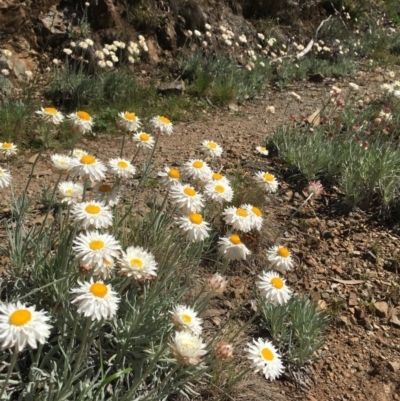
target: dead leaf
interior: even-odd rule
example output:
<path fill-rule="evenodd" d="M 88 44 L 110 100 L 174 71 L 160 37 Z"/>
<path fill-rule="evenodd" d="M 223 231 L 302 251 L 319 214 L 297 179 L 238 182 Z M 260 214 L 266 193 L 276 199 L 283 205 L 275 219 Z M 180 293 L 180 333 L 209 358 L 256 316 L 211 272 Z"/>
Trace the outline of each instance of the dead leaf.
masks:
<path fill-rule="evenodd" d="M 39 171 L 34 171 L 34 174 L 33 175 L 37 177 L 42 176 L 52 175 L 52 171 L 50 170 L 41 170 Z"/>
<path fill-rule="evenodd" d="M 29 164 L 34 164 L 36 161 L 39 155 L 39 153 L 36 154 L 33 155 L 33 157 L 32 155 L 28 161 Z"/>
<path fill-rule="evenodd" d="M 333 278 L 330 280 L 337 282 L 338 282 L 345 285 L 354 285 L 361 284 L 365 282 L 365 280 L 344 280 Z"/>
<path fill-rule="evenodd" d="M 320 114 L 321 110 L 319 109 L 318 109 L 308 117 L 307 120 L 309 123 L 314 125 L 315 126 L 319 125 L 320 123 Z"/>

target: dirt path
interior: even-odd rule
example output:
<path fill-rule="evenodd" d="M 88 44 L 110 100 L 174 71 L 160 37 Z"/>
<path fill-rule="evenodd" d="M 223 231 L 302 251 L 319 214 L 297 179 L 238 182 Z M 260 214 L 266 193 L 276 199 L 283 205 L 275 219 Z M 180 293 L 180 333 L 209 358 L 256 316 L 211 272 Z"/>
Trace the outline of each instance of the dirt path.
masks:
<path fill-rule="evenodd" d="M 314 203 L 295 218 L 285 234 L 286 241 L 300 262 L 287 278 L 293 290 L 308 294 L 334 311 L 326 343 L 321 352 L 321 359 L 310 367 L 308 379 L 304 375 L 302 387 L 296 387 L 289 376 L 267 385 L 262 377 L 256 376 L 250 390 L 246 390 L 235 399 L 269 400 L 266 388 L 276 391 L 275 399 L 298 400 L 318 401 L 339 400 L 375 400 L 379 401 L 400 400 L 400 322 L 395 316 L 400 313 L 400 295 L 393 283 L 399 283 L 398 262 L 399 258 L 398 237 L 363 214 L 354 212 L 346 216 L 336 216 L 328 195 L 322 200 Z M 277 200 L 269 205 L 268 215 L 277 226 L 305 199 L 299 189 L 284 182 L 280 168 L 270 156 L 266 158 L 256 154 L 255 149 L 279 124 L 287 123 L 289 115 L 311 115 L 326 97 L 333 83 L 344 87 L 344 82 L 326 81 L 318 84 L 308 83 L 296 84 L 291 89 L 303 97 L 301 102 L 290 101 L 289 92 L 271 92 L 266 97 L 246 103 L 235 110 L 210 109 L 196 121 L 176 123 L 173 135 L 161 138 L 160 145 L 155 155 L 155 172 L 172 163 L 181 163 L 200 154 L 197 150 L 204 139 L 214 140 L 224 148 L 223 164 L 226 170 L 239 167 L 268 170 L 274 172 L 282 184 Z M 105 160 L 118 156 L 121 137 L 86 138 L 79 145 Z M 46 151 L 44 157 L 38 164 L 30 189 L 30 196 L 55 182 L 58 176 L 52 171 L 49 157 L 54 151 Z M 32 152 L 22 152 L 11 164 L 15 193 L 21 193 L 32 165 L 28 162 Z M 9 215 L 10 197 L 6 194 L 0 198 L 0 219 Z M 380 84 L 375 73 L 352 81 L 362 84 L 369 81 L 375 87 Z M 136 151 L 136 145 L 128 141 L 124 154 L 129 157 Z M 275 105 L 276 114 L 268 114 L 265 107 Z M 261 266 L 247 266 L 256 274 L 261 273 Z M 30 224 L 34 224 L 41 211 L 35 210 Z M 360 95 L 371 92 L 371 86 L 362 88 Z M 244 293 L 250 290 L 250 280 L 245 285 Z M 0 264 L 7 265 L 8 261 L 0 256 Z M 4 243 L 5 237 L 0 234 L 0 242 Z M 363 280 L 356 284 L 352 280 Z"/>

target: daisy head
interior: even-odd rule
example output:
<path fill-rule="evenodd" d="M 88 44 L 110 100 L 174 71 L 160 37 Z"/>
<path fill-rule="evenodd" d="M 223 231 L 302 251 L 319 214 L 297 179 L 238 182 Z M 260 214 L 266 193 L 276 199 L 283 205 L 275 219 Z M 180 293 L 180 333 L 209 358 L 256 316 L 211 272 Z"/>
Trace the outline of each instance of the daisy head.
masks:
<path fill-rule="evenodd" d="M 293 261 L 289 249 L 285 247 L 281 246 L 272 246 L 267 252 L 267 258 L 273 267 L 284 270 L 290 270 L 293 266 Z"/>
<path fill-rule="evenodd" d="M 223 151 L 222 147 L 213 141 L 206 140 L 202 142 L 202 149 L 205 154 L 212 157 L 219 157 L 222 155 L 222 151 Z"/>
<path fill-rule="evenodd" d="M 99 320 L 111 318 L 115 316 L 117 311 L 120 300 L 116 292 L 112 290 L 111 286 L 105 284 L 101 281 L 93 281 L 93 277 L 89 282 L 79 282 L 78 287 L 71 290 L 73 297 L 72 303 L 78 306 L 77 312 L 93 320 Z"/>
<path fill-rule="evenodd" d="M 133 141 L 137 142 L 137 146 L 139 147 L 151 149 L 154 147 L 154 142 L 155 144 L 154 138 L 150 135 L 144 132 L 139 132 L 141 133 L 136 133 L 133 137 Z"/>
<path fill-rule="evenodd" d="M 190 213 L 190 214 L 176 218 L 176 223 L 177 225 L 189 241 L 197 242 L 202 241 L 208 237 L 209 237 L 209 232 L 210 228 L 209 223 L 205 222 L 200 214 L 196 213 Z"/>
<path fill-rule="evenodd" d="M 252 220 L 250 215 L 246 209 L 241 208 L 237 208 L 232 206 L 233 207 L 228 207 L 224 210 L 222 214 L 224 217 L 224 221 L 228 224 L 232 226 L 236 230 L 246 232 L 250 231 L 252 226 Z"/>
<path fill-rule="evenodd" d="M 105 176 L 106 169 L 105 165 L 94 156 L 90 155 L 85 155 L 80 158 L 72 158 L 71 165 L 74 178 L 77 176 L 82 178 L 87 176 L 91 181 L 101 181 Z"/>
<path fill-rule="evenodd" d="M 51 155 L 51 160 L 55 168 L 60 171 L 67 171 L 71 169 L 72 167 L 72 158 L 66 155 L 54 154 L 55 155 Z"/>
<path fill-rule="evenodd" d="M 113 206 L 119 203 L 119 196 L 118 187 L 116 186 L 113 187 L 112 185 L 106 183 L 102 183 L 97 185 L 94 189 L 93 194 L 93 199 L 99 202 L 102 202 L 107 205 L 112 207 Z"/>
<path fill-rule="evenodd" d="M 112 225 L 113 216 L 108 206 L 105 206 L 103 203 L 95 201 L 89 201 L 76 204 L 72 209 L 71 213 L 72 217 L 75 221 L 79 223 L 81 228 L 86 230 L 90 228 L 100 229 L 107 228 Z"/>
<path fill-rule="evenodd" d="M 222 276 L 218 273 L 216 273 L 206 279 L 206 287 L 209 292 L 216 295 L 222 295 L 226 289 L 227 285 L 228 282 L 226 278 Z"/>
<path fill-rule="evenodd" d="M 239 235 L 235 234 L 232 234 L 227 237 L 222 237 L 218 242 L 219 246 L 219 250 L 226 259 L 231 260 L 245 260 L 247 256 L 251 253 L 249 249 L 243 244 Z"/>
<path fill-rule="evenodd" d="M 153 255 L 145 250 L 141 247 L 136 247 L 132 246 L 127 248 L 126 252 L 123 252 L 122 256 L 120 260 L 120 274 L 129 277 L 133 277 L 138 280 L 150 279 L 157 275 L 156 271 L 158 267 Z"/>
<path fill-rule="evenodd" d="M 260 276 L 259 275 L 260 280 L 257 284 L 258 289 L 259 289 L 261 294 L 266 300 L 266 301 L 275 305 L 283 305 L 287 303 L 292 295 L 292 291 L 287 287 L 284 279 L 280 277 L 277 273 L 273 271 L 265 272 Z"/>
<path fill-rule="evenodd" d="M 66 182 L 61 182 L 58 186 L 58 191 L 60 194 L 62 203 L 73 204 L 80 199 L 83 193 L 83 188 L 82 184 L 71 182 L 73 181 L 64 181 Z"/>
<path fill-rule="evenodd" d="M 186 184 L 184 185 L 178 183 L 170 188 L 170 198 L 173 203 L 185 213 L 196 213 L 200 212 L 204 204 L 203 197 L 191 186 Z"/>
<path fill-rule="evenodd" d="M 77 112 L 69 114 L 68 117 L 70 119 L 72 126 L 74 129 L 82 134 L 85 134 L 92 131 L 93 121 L 93 120 L 89 113 L 88 113 L 84 111 L 77 111 Z"/>
<path fill-rule="evenodd" d="M 270 380 L 274 380 L 280 376 L 284 372 L 284 367 L 277 349 L 273 345 L 270 341 L 266 340 L 259 339 L 257 340 L 253 339 L 253 343 L 248 343 L 248 354 L 247 358 L 252 361 L 252 366 L 256 372 L 262 371 L 266 379 Z"/>
<path fill-rule="evenodd" d="M 9 171 L 0 167 L 0 189 L 5 188 L 10 186 L 11 180 L 11 175 Z"/>
<path fill-rule="evenodd" d="M 120 112 L 118 115 L 118 122 L 121 127 L 126 130 L 130 132 L 135 132 L 139 129 L 141 125 L 140 120 L 136 115 L 135 113 L 126 111 L 124 112 Z"/>
<path fill-rule="evenodd" d="M 269 193 L 273 193 L 277 191 L 278 186 L 278 182 L 275 177 L 275 176 L 267 172 L 258 172 L 255 178 L 257 183 L 264 189 Z"/>
<path fill-rule="evenodd" d="M 263 219 L 261 210 L 257 207 L 250 204 L 244 204 L 239 207 L 247 211 L 250 217 L 251 223 L 251 229 L 255 229 L 259 231 L 261 228 L 263 223 Z"/>
<path fill-rule="evenodd" d="M 196 313 L 193 308 L 188 307 L 184 305 L 176 305 L 171 312 L 172 321 L 178 330 L 185 330 L 190 331 L 195 334 L 200 335 L 202 331 L 202 319 L 198 317 Z"/>
<path fill-rule="evenodd" d="M 197 365 L 202 362 L 202 357 L 208 352 L 204 349 L 206 348 L 206 344 L 204 344 L 202 338 L 188 331 L 176 331 L 169 344 L 171 353 L 176 360 L 181 364 L 187 366 L 193 365 Z"/>
<path fill-rule="evenodd" d="M 314 198 L 318 198 L 323 194 L 324 190 L 322 184 L 318 181 L 311 181 L 306 188 L 306 192 L 313 195 Z"/>
<path fill-rule="evenodd" d="M 7 155 L 5 156 L 10 156 L 17 153 L 17 147 L 14 143 L 8 142 L 0 142 L 0 153 Z"/>
<path fill-rule="evenodd" d="M 17 303 L 0 303 L 0 328 L 1 326 L 0 340 L 2 348 L 10 348 L 15 347 L 15 352 L 20 352 L 28 346 L 33 349 L 37 349 L 37 342 L 44 344 L 49 336 L 52 326 L 47 323 L 50 319 L 44 311 L 36 311 L 34 306 L 27 306 L 18 301 Z"/>
<path fill-rule="evenodd" d="M 160 172 L 157 173 L 160 182 L 163 186 L 169 189 L 176 184 L 181 182 L 180 181 L 181 177 L 181 173 L 179 169 L 175 168 L 164 167 L 164 171 Z"/>
<path fill-rule="evenodd" d="M 187 178 L 191 178 L 197 180 L 205 180 L 209 177 L 212 172 L 211 168 L 209 167 L 207 163 L 202 160 L 198 159 L 193 159 L 195 160 L 190 160 L 184 164 L 183 172 L 184 174 Z"/>
<path fill-rule="evenodd" d="M 115 263 L 116 262 L 105 259 L 102 264 L 100 263 L 94 266 L 93 271 L 93 276 L 98 278 L 102 280 L 106 280 L 110 278 L 112 275 L 115 269 Z"/>
<path fill-rule="evenodd" d="M 73 251 L 75 252 L 76 256 L 83 264 L 94 266 L 99 264 L 102 265 L 106 259 L 111 262 L 118 257 L 121 249 L 120 245 L 114 237 L 108 234 L 102 234 L 97 231 L 93 231 L 85 233 L 80 233 L 74 241 Z"/>
<path fill-rule="evenodd" d="M 110 168 L 110 172 L 120 178 L 131 178 L 136 172 L 136 168 L 131 164 L 129 160 L 124 159 L 120 158 L 115 158 L 117 159 L 110 159 L 108 163 L 108 164 Z"/>
<path fill-rule="evenodd" d="M 74 148 L 72 153 L 72 157 L 79 158 L 79 159 L 83 157 L 84 156 L 88 155 L 88 152 L 85 151 L 79 148 Z"/>
<path fill-rule="evenodd" d="M 47 123 L 49 122 L 58 125 L 64 120 L 64 115 L 59 111 L 55 108 L 51 107 L 47 107 L 45 108 L 41 108 L 41 110 L 35 112 Z"/>
<path fill-rule="evenodd" d="M 151 119 L 151 123 L 153 127 L 161 133 L 166 133 L 167 135 L 171 135 L 173 131 L 173 125 L 171 121 L 167 118 L 163 116 L 156 116 Z"/>
<path fill-rule="evenodd" d="M 222 204 L 224 202 L 231 202 L 233 198 L 233 191 L 231 187 L 226 180 L 219 181 L 211 181 L 206 184 L 204 190 L 204 196 L 214 202 Z"/>
<path fill-rule="evenodd" d="M 268 151 L 265 147 L 259 146 L 257 146 L 256 149 L 256 151 L 260 154 L 264 156 L 268 156 L 269 152 Z"/>

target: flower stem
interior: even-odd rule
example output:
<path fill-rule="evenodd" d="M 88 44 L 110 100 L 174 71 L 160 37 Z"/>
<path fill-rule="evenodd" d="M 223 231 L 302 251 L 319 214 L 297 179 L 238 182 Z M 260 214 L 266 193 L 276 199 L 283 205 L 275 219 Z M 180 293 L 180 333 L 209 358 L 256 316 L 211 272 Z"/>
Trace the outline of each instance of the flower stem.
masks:
<path fill-rule="evenodd" d="M 0 400 L 1 400 L 4 393 L 8 384 L 10 378 L 18 357 L 18 353 L 15 348 L 14 351 L 9 367 L 3 386 L 1 389 L 0 394 Z"/>

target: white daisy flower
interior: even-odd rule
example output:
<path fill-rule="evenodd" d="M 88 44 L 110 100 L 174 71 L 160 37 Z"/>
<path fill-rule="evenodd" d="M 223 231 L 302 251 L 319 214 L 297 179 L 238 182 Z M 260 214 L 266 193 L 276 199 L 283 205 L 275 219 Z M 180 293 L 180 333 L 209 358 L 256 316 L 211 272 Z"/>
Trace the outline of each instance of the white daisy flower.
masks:
<path fill-rule="evenodd" d="M 55 108 L 51 107 L 47 107 L 45 108 L 41 108 L 41 110 L 36 111 L 36 114 L 40 115 L 42 119 L 46 122 L 50 122 L 56 125 L 59 125 L 64 119 L 65 118 L 63 114 Z"/>
<path fill-rule="evenodd" d="M 269 152 L 266 148 L 261 146 L 257 146 L 256 148 L 257 152 L 265 156 L 266 156 L 270 153 Z"/>
<path fill-rule="evenodd" d="M 259 185 L 269 193 L 273 193 L 277 191 L 278 186 L 278 182 L 275 177 L 275 176 L 266 172 L 257 172 L 255 178 Z"/>
<path fill-rule="evenodd" d="M 94 266 L 93 270 L 93 274 L 94 276 L 100 278 L 98 279 L 106 280 L 111 277 L 113 272 L 115 269 L 115 263 L 114 261 L 104 260 L 102 264 L 98 264 Z"/>
<path fill-rule="evenodd" d="M 11 179 L 11 175 L 9 171 L 0 167 L 0 188 L 5 188 L 9 186 L 10 186 Z"/>
<path fill-rule="evenodd" d="M 209 167 L 207 163 L 202 160 L 198 159 L 192 159 L 185 163 L 184 162 L 183 173 L 187 178 L 192 178 L 196 180 L 204 180 L 208 178 L 212 172 L 211 168 Z"/>
<path fill-rule="evenodd" d="M 72 113 L 67 116 L 70 120 L 74 129 L 83 134 L 87 133 L 92 131 L 93 121 L 92 117 L 86 112 L 84 111 L 78 111 L 74 113 Z"/>
<path fill-rule="evenodd" d="M 78 176 L 82 178 L 87 175 L 91 181 L 100 181 L 104 179 L 106 170 L 107 170 L 105 165 L 95 157 L 91 155 L 84 155 L 79 159 L 74 157 L 71 161 L 71 165 L 73 172 L 74 177 Z"/>
<path fill-rule="evenodd" d="M 12 56 L 12 52 L 10 50 L 6 49 L 4 51 L 3 49 L 3 54 L 6 58 L 10 58 Z"/>
<path fill-rule="evenodd" d="M 72 153 L 72 157 L 79 158 L 79 159 L 83 157 L 84 156 L 88 155 L 88 152 L 85 151 L 79 148 L 74 148 Z"/>
<path fill-rule="evenodd" d="M 283 305 L 287 303 L 292 296 L 292 292 L 286 285 L 285 280 L 280 277 L 276 272 L 272 271 L 266 272 L 264 270 L 263 275 L 259 276 L 260 280 L 257 284 L 258 289 L 259 289 L 262 296 L 265 297 L 266 301 L 275 305 Z"/>
<path fill-rule="evenodd" d="M 102 183 L 103 184 L 98 184 L 93 190 L 93 198 L 95 201 L 102 202 L 107 205 L 112 207 L 113 206 L 119 203 L 119 194 L 117 186 L 111 186 L 110 184 Z"/>
<path fill-rule="evenodd" d="M 157 174 L 161 184 L 162 185 L 168 189 L 180 182 L 181 174 L 179 170 L 175 168 L 164 167 L 164 171 L 160 172 Z"/>
<path fill-rule="evenodd" d="M 78 306 L 77 312 L 93 320 L 99 320 L 111 318 L 115 316 L 117 311 L 120 300 L 117 293 L 113 291 L 110 285 L 106 285 L 101 281 L 95 281 L 91 278 L 90 282 L 82 282 L 78 283 L 79 287 L 70 290 L 73 295 L 73 299 L 71 303 Z"/>
<path fill-rule="evenodd" d="M 176 328 L 181 331 L 186 330 L 198 335 L 200 335 L 202 331 L 202 319 L 197 316 L 197 312 L 195 312 L 193 308 L 182 305 L 176 305 L 171 312 L 170 310 L 172 321 Z"/>
<path fill-rule="evenodd" d="M 187 331 L 176 331 L 169 344 L 171 353 L 176 360 L 181 364 L 187 366 L 193 365 L 197 365 L 202 362 L 202 358 L 207 352 L 205 349 L 207 345 L 203 342 L 202 338 Z"/>
<path fill-rule="evenodd" d="M 59 170 L 64 170 L 64 171 L 68 170 L 72 168 L 72 158 L 66 155 L 54 154 L 55 155 L 51 155 L 51 160 L 54 166 Z"/>
<path fill-rule="evenodd" d="M 136 169 L 128 160 L 120 158 L 115 158 L 117 159 L 110 159 L 108 163 L 110 167 L 110 172 L 118 177 L 123 178 L 131 178 L 136 173 Z"/>
<path fill-rule="evenodd" d="M 0 303 L 0 340 L 2 348 L 10 348 L 14 347 L 17 354 L 28 346 L 33 349 L 37 349 L 37 342 L 44 344 L 49 336 L 52 326 L 47 323 L 51 318 L 43 311 L 36 311 L 34 306 L 27 306 L 18 301 L 16 304 L 12 303 Z"/>
<path fill-rule="evenodd" d="M 250 214 L 246 210 L 241 208 L 237 208 L 233 206 L 225 208 L 222 214 L 224 217 L 224 221 L 228 224 L 232 226 L 236 230 L 246 232 L 250 231 L 252 226 L 252 220 Z"/>
<path fill-rule="evenodd" d="M 257 340 L 253 339 L 253 343 L 248 343 L 248 359 L 252 360 L 252 365 L 256 372 L 262 371 L 266 379 L 274 380 L 280 376 L 284 371 L 284 367 L 279 354 L 277 350 L 270 341 L 266 340 L 259 339 Z"/>
<path fill-rule="evenodd" d="M 272 264 L 273 267 L 284 270 L 290 270 L 293 266 L 293 262 L 289 249 L 285 247 L 276 246 L 272 246 L 267 252 L 267 257 L 268 261 Z"/>
<path fill-rule="evenodd" d="M 62 198 L 61 201 L 63 203 L 72 204 L 79 200 L 83 193 L 83 187 L 81 184 L 72 182 L 73 181 L 70 181 L 60 182 L 57 188 Z"/>
<path fill-rule="evenodd" d="M 211 173 L 206 179 L 204 182 L 207 184 L 208 182 L 212 182 L 216 184 L 220 184 L 227 185 L 231 186 L 230 182 L 228 178 L 222 174 L 217 172 L 211 172 Z"/>
<path fill-rule="evenodd" d="M 178 183 L 170 188 L 170 195 L 171 201 L 175 203 L 176 207 L 183 210 L 184 213 L 200 212 L 204 204 L 203 198 L 194 188 L 187 184 L 183 185 Z"/>
<path fill-rule="evenodd" d="M 125 111 L 127 112 L 120 112 L 118 115 L 119 119 L 118 122 L 121 127 L 126 130 L 130 132 L 135 132 L 139 129 L 141 125 L 140 120 L 135 114 L 136 113 L 129 112 Z"/>
<path fill-rule="evenodd" d="M 156 271 L 158 268 L 157 263 L 153 255 L 145 250 L 141 247 L 131 246 L 127 248 L 126 252 L 123 252 L 119 262 L 121 267 L 120 270 L 120 274 L 129 277 L 133 276 L 136 279 L 142 280 L 143 279 L 151 279 L 152 277 L 157 275 Z"/>
<path fill-rule="evenodd" d="M 196 213 L 191 213 L 186 216 L 177 217 L 175 221 L 177 225 L 180 229 L 185 235 L 188 240 L 196 242 L 202 241 L 210 236 L 208 232 L 210 229 L 209 223 L 205 222 L 200 214 Z"/>
<path fill-rule="evenodd" d="M 10 156 L 16 154 L 17 152 L 17 147 L 14 143 L 6 142 L 0 142 L 0 153 L 7 155 L 5 156 Z"/>
<path fill-rule="evenodd" d="M 239 206 L 243 209 L 247 211 L 250 217 L 251 221 L 251 229 L 255 229 L 259 231 L 261 229 L 263 222 L 262 213 L 260 209 L 255 206 L 249 204 L 246 204 Z"/>
<path fill-rule="evenodd" d="M 173 131 L 173 125 L 171 121 L 167 118 L 163 116 L 156 116 L 151 119 L 151 123 L 155 129 L 159 130 L 161 133 L 165 133 L 170 136 Z"/>
<path fill-rule="evenodd" d="M 85 50 L 87 49 L 89 45 L 88 44 L 86 41 L 80 41 L 78 44 L 79 47 Z"/>
<path fill-rule="evenodd" d="M 210 156 L 213 157 L 219 157 L 221 156 L 223 151 L 222 147 L 213 141 L 210 141 L 206 140 L 202 142 L 202 149 L 205 154 Z"/>
<path fill-rule="evenodd" d="M 224 202 L 231 202 L 233 198 L 233 191 L 230 185 L 224 182 L 225 181 L 219 182 L 211 181 L 206 184 L 204 190 L 204 196 L 212 201 L 217 202 L 221 204 Z"/>
<path fill-rule="evenodd" d="M 71 215 L 74 220 L 80 224 L 81 228 L 88 230 L 89 228 L 93 228 L 98 229 L 107 228 L 112 225 L 113 215 L 108 206 L 96 201 L 90 201 L 88 202 L 84 202 L 74 205 L 71 211 Z"/>
<path fill-rule="evenodd" d="M 116 63 L 120 60 L 119 59 L 117 56 L 113 55 L 112 54 L 111 59 L 114 63 Z"/>
<path fill-rule="evenodd" d="M 139 132 L 141 133 L 137 133 L 132 137 L 133 141 L 137 142 L 137 146 L 139 147 L 152 149 L 154 146 L 155 141 L 153 137 L 150 135 L 144 132 Z"/>
<path fill-rule="evenodd" d="M 223 255 L 223 256 L 229 260 L 238 260 L 245 259 L 251 252 L 242 242 L 238 234 L 232 234 L 228 237 L 222 237 L 218 242 L 219 246 L 219 250 Z"/>
<path fill-rule="evenodd" d="M 107 60 L 106 62 L 106 66 L 110 68 L 113 68 L 114 65 L 111 60 Z"/>
<path fill-rule="evenodd" d="M 107 63 L 103 60 L 99 60 L 97 64 L 100 68 L 105 68 L 107 65 Z"/>
<path fill-rule="evenodd" d="M 72 54 L 72 50 L 68 48 L 64 48 L 63 51 L 66 55 L 71 55 Z"/>
<path fill-rule="evenodd" d="M 93 40 L 92 40 L 88 38 L 86 39 L 85 40 L 85 41 L 88 45 L 93 46 L 94 43 Z"/>
<path fill-rule="evenodd" d="M 92 266 L 104 264 L 104 260 L 111 261 L 119 256 L 119 252 L 121 249 L 120 245 L 114 237 L 108 234 L 102 234 L 97 231 L 93 231 L 85 233 L 80 233 L 74 241 L 73 251 L 76 253 L 77 258 L 81 260 L 85 264 Z"/>
<path fill-rule="evenodd" d="M 101 50 L 96 50 L 94 54 L 96 58 L 101 59 L 99 60 L 104 60 L 105 56 L 105 53 Z"/>

